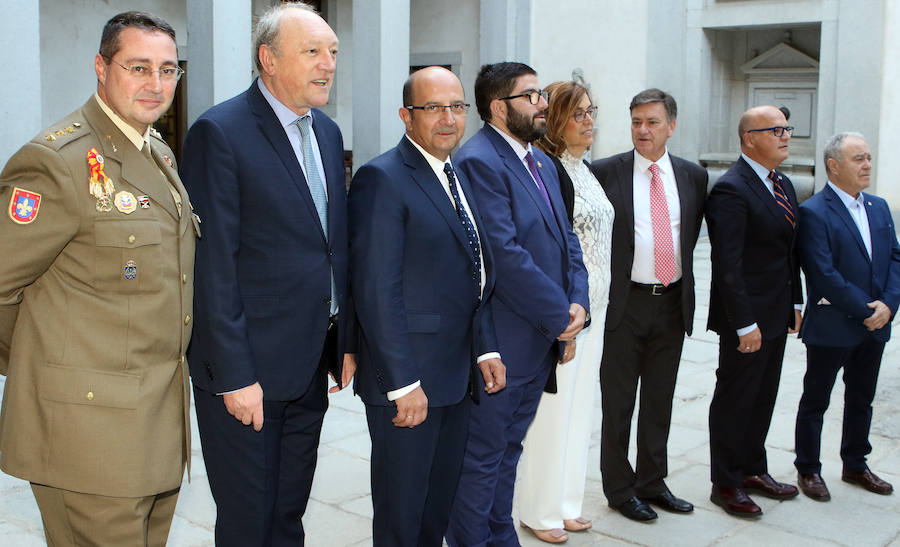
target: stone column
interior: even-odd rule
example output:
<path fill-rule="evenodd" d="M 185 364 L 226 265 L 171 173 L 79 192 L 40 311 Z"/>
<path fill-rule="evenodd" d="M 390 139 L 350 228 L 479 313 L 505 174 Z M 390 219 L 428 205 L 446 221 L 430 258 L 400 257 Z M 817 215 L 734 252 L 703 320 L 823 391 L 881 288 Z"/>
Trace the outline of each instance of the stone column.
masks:
<path fill-rule="evenodd" d="M 0 0 L 0 10 L 4 15 L 0 20 L 0 42 L 0 66 L 5 67 L 4 81 L 0 89 L 0 118 L 3 122 L 3 129 L 0 133 L 0 168 L 26 142 L 42 128 L 41 117 L 42 111 L 41 96 L 40 15 L 38 2 L 21 2 L 13 0 Z"/>
<path fill-rule="evenodd" d="M 352 14 L 353 24 L 353 43 L 352 47 L 353 65 L 352 100 L 353 120 L 353 171 L 374 157 L 396 145 L 405 129 L 397 113 L 402 101 L 402 87 L 409 73 L 409 41 L 410 11 L 409 0 L 353 0 Z"/>
<path fill-rule="evenodd" d="M 210 107 L 243 91 L 247 88 L 253 76 L 251 3 L 228 0 L 192 0 L 186 4 L 188 29 L 187 71 L 188 101 L 188 126 Z"/>

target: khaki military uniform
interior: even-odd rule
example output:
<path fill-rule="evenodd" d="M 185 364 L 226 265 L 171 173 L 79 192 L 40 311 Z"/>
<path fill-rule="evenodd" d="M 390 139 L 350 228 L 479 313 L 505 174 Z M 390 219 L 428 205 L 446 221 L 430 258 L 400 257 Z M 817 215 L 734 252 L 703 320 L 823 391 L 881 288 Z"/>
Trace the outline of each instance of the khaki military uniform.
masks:
<path fill-rule="evenodd" d="M 152 139 L 152 161 L 129 141 L 91 97 L 83 107 L 32 140 L 12 157 L 0 175 L 0 204 L 9 207 L 0 217 L 0 371 L 7 376 L 0 414 L 0 468 L 7 473 L 35 483 L 75 492 L 118 497 L 143 497 L 179 488 L 190 450 L 188 369 L 184 357 L 192 326 L 192 286 L 195 234 L 200 230 L 176 171 L 171 150 L 156 135 Z M 115 186 L 112 209 L 104 212 L 89 190 L 91 167 L 87 158 L 93 148 L 102 156 L 104 172 Z M 181 197 L 184 213 L 177 209 L 171 188 Z"/>

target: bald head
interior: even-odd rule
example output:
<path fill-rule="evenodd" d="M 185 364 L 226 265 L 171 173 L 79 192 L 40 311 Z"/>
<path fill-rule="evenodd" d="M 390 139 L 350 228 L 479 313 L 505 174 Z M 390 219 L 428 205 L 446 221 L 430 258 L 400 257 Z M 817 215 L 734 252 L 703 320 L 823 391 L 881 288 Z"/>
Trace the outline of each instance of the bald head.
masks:
<path fill-rule="evenodd" d="M 442 67 L 432 66 L 417 71 L 410 75 L 403 87 L 403 105 L 399 110 L 399 114 L 406 127 L 408 136 L 430 154 L 440 160 L 446 160 L 452 150 L 458 143 L 465 131 L 465 119 L 466 111 L 464 91 L 458 77 L 450 71 Z M 430 106 L 438 107 L 432 111 L 414 107 Z"/>
<path fill-rule="evenodd" d="M 779 128 L 787 126 L 786 118 L 781 110 L 771 105 L 756 106 L 748 110 L 741 116 L 738 129 L 742 152 L 768 169 L 774 169 L 788 157 L 788 145 L 791 136 L 788 131 L 783 131 L 780 136 L 776 136 L 772 128 Z"/>

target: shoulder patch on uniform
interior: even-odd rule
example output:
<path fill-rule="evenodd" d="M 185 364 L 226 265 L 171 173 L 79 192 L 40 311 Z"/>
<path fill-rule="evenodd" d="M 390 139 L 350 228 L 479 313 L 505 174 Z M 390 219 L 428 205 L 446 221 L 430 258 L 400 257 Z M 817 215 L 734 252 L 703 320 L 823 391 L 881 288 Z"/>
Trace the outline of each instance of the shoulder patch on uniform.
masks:
<path fill-rule="evenodd" d="M 41 195 L 21 188 L 15 187 L 13 191 L 9 206 L 9 216 L 12 221 L 18 224 L 28 224 L 32 222 L 36 219 L 39 209 L 41 199 Z"/>

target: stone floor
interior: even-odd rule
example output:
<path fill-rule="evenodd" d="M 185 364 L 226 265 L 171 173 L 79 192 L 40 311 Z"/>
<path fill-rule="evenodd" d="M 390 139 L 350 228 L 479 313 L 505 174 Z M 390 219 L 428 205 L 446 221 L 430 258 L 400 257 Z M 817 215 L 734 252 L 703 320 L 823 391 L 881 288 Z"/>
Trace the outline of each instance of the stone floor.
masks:
<path fill-rule="evenodd" d="M 709 502 L 709 459 L 707 413 L 715 382 L 717 336 L 705 330 L 710 272 L 708 239 L 702 238 L 697 248 L 695 264 L 698 306 L 695 316 L 694 336 L 686 341 L 676 391 L 669 448 L 669 488 L 696 505 L 695 513 L 685 516 L 663 513 L 653 524 L 634 523 L 608 508 L 602 492 L 599 469 L 600 407 L 597 400 L 583 515 L 595 521 L 592 531 L 570 534 L 569 545 L 793 545 L 900 546 L 900 495 L 879 496 L 840 481 L 841 462 L 838 455 L 841 427 L 842 387 L 839 381 L 834 391 L 832 409 L 827 413 L 823 438 L 823 475 L 832 493 L 832 502 L 818 503 L 802 496 L 784 503 L 756 497 L 766 514 L 753 523 L 730 517 Z M 322 434 L 318 466 L 309 507 L 304 518 L 309 546 L 362 546 L 371 544 L 371 500 L 369 494 L 369 442 L 362 405 L 347 389 L 331 399 Z M 894 340 L 886 348 L 875 405 L 871 442 L 874 450 L 869 460 L 871 468 L 900 488 L 900 343 Z M 793 454 L 793 424 L 805 367 L 805 349 L 794 337 L 788 342 L 779 396 L 768 440 L 770 472 L 778 479 L 794 483 Z M 212 534 L 215 515 L 195 429 L 192 482 L 183 485 L 168 544 L 178 547 L 213 545 Z M 0 545 L 21 547 L 43 545 L 40 517 L 26 482 L 0 474 Z M 544 545 L 527 532 L 521 531 L 523 545 Z"/>

